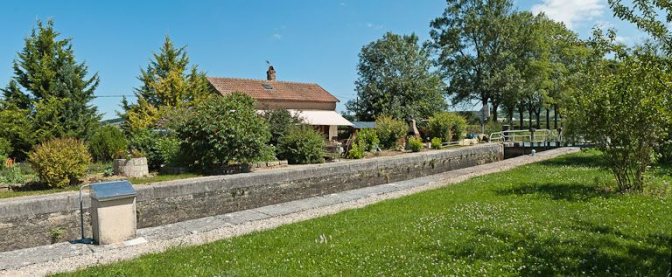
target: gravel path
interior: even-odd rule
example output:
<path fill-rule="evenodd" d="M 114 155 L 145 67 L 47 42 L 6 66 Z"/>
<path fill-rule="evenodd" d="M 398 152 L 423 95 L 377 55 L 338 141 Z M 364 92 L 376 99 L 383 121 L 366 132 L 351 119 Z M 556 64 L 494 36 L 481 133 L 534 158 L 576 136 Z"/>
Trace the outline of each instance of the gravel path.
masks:
<path fill-rule="evenodd" d="M 162 252 L 172 247 L 203 244 L 280 226 L 337 213 L 344 210 L 361 208 L 371 204 L 445 186 L 463 181 L 473 177 L 511 169 L 518 166 L 548 159 L 561 155 L 579 151 L 579 148 L 560 148 L 538 153 L 534 156 L 524 156 L 406 181 L 382 185 L 300 200 L 212 217 L 193 220 L 162 226 L 137 230 L 140 238 L 120 244 L 100 246 L 86 245 L 74 245 L 64 243 L 0 253 L 0 274 L 4 276 L 40 276 L 57 272 L 72 271 L 94 265 L 110 263 L 134 258 L 144 254 Z"/>

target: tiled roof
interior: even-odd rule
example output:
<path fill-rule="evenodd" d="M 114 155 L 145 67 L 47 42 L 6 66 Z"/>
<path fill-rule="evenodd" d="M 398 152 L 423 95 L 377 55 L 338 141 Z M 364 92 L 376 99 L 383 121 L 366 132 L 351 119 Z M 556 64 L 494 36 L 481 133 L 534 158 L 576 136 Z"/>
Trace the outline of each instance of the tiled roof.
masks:
<path fill-rule="evenodd" d="M 229 94 L 236 91 L 245 93 L 258 100 L 296 101 L 317 102 L 336 102 L 340 101 L 320 86 L 316 84 L 292 82 L 231 78 L 209 77 L 207 79 L 216 90 L 223 95 Z M 267 89 L 266 86 L 270 86 L 271 89 Z"/>

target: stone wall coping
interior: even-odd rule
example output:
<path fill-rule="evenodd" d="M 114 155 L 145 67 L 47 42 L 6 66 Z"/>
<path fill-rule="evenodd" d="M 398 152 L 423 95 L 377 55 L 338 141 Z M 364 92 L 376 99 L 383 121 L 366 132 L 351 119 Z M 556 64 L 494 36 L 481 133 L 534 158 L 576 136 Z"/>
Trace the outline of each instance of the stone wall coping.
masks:
<path fill-rule="evenodd" d="M 444 157 L 454 155 L 463 155 L 472 153 L 495 146 L 504 147 L 500 144 L 494 143 L 487 143 L 473 146 L 442 150 L 412 153 L 387 157 L 382 157 L 322 164 L 315 164 L 286 167 L 265 171 L 229 175 L 207 176 L 160 182 L 134 186 L 138 193 L 138 201 L 156 198 L 154 194 L 177 196 L 221 189 L 227 189 L 260 185 L 265 185 L 258 182 L 247 182 L 255 178 L 268 179 L 272 176 L 276 176 L 284 181 L 305 177 L 297 173 L 302 172 L 314 174 L 333 174 L 336 168 L 352 172 L 356 172 L 368 168 L 377 167 L 381 164 L 388 164 L 393 165 L 405 160 L 429 160 L 435 156 Z M 0 218 L 13 218 L 19 216 L 33 216 L 39 214 L 79 210 L 79 191 L 49 194 L 10 198 L 0 200 Z M 85 209 L 90 208 L 90 200 L 88 189 L 85 189 L 83 195 Z"/>

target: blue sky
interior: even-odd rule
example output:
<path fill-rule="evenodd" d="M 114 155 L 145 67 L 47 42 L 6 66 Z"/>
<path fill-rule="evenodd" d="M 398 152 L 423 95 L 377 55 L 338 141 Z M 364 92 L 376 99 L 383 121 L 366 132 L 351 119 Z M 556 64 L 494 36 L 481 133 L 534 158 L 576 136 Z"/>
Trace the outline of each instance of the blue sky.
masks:
<path fill-rule="evenodd" d="M 101 80 L 96 96 L 133 95 L 133 88 L 139 86 L 137 79 L 141 68 L 146 66 L 153 52 L 157 51 L 166 35 L 170 36 L 178 46 L 186 46 L 192 63 L 196 64 L 210 76 L 264 79 L 266 68 L 265 60 L 270 60 L 278 73 L 278 80 L 318 83 L 341 100 L 337 109 L 343 111 L 345 102 L 355 97 L 354 82 L 357 77 L 356 66 L 359 52 L 362 46 L 381 37 L 387 31 L 404 34 L 415 32 L 423 40 L 428 39 L 429 21 L 441 15 L 445 5 L 444 0 L 421 0 L 356 1 L 352 0 L 318 1 L 307 0 L 297 1 L 105 1 L 33 1 L 4 1 L 0 13 L 0 86 L 5 87 L 12 75 L 12 61 L 23 46 L 23 39 L 35 25 L 36 19 L 53 18 L 63 37 L 72 37 L 75 53 L 79 61 L 86 61 L 91 72 L 98 72 Z M 613 18 L 605 0 L 514 0 L 518 9 L 546 13 L 552 18 L 564 22 L 583 37 L 587 37 L 595 24 L 619 29 L 619 40 L 631 44 L 642 39 L 642 34 L 629 24 Z M 104 119 L 115 118 L 121 98 L 101 98 L 93 102 L 104 115 Z"/>

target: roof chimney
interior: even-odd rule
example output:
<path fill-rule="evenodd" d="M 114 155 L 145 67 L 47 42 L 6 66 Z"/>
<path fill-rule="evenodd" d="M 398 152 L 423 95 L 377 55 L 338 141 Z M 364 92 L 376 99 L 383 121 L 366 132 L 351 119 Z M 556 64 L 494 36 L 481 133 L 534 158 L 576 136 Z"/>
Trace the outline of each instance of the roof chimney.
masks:
<path fill-rule="evenodd" d="M 267 72 L 267 80 L 270 81 L 276 81 L 276 72 L 273 67 L 274 66 L 269 66 L 269 68 Z"/>

